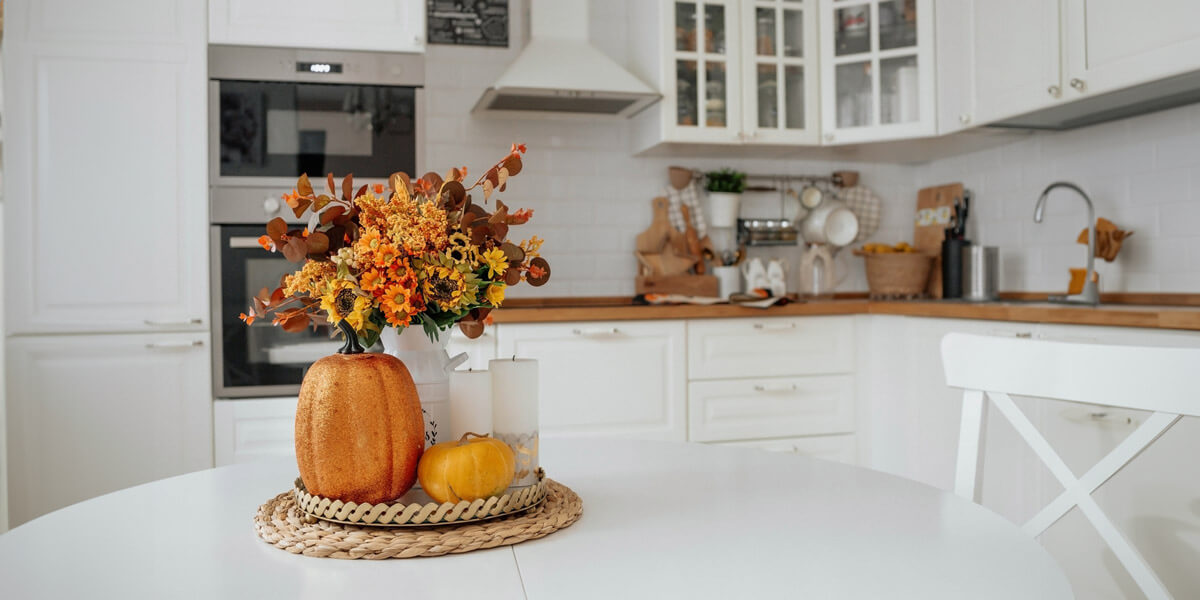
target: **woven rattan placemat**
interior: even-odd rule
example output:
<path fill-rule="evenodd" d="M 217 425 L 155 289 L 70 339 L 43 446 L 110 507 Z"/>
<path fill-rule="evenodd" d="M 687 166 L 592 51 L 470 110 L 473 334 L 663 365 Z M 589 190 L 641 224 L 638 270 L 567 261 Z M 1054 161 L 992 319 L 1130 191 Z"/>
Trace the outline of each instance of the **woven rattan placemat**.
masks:
<path fill-rule="evenodd" d="M 569 488 L 553 480 L 547 480 L 547 496 L 543 502 L 526 513 L 484 521 L 459 525 L 422 528 L 387 528 L 354 526 L 318 520 L 303 513 L 296 504 L 293 491 L 283 492 L 260 507 L 255 517 L 255 529 L 258 535 L 268 543 L 292 553 L 309 556 L 345 559 L 377 559 L 427 557 L 514 544 L 542 537 L 571 525 L 582 516 L 582 500 Z"/>

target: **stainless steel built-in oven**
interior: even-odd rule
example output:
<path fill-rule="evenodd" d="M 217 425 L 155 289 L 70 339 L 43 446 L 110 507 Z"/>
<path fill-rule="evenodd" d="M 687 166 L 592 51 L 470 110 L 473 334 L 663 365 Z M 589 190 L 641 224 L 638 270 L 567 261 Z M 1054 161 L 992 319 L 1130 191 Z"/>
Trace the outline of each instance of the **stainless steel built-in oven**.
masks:
<path fill-rule="evenodd" d="M 306 173 L 322 189 L 326 173 L 354 175 L 356 184 L 382 183 L 395 171 L 418 173 L 422 136 L 423 59 L 407 54 L 211 46 L 209 52 L 210 203 L 213 324 L 219 338 L 214 345 L 214 390 L 219 398 L 267 396 L 297 392 L 306 365 L 337 348 L 327 329 L 292 335 L 262 320 L 248 327 L 238 318 L 261 288 L 278 286 L 281 276 L 299 266 L 261 248 L 256 241 L 268 221 L 276 216 L 301 225 L 280 197 L 294 188 L 297 177 Z"/>

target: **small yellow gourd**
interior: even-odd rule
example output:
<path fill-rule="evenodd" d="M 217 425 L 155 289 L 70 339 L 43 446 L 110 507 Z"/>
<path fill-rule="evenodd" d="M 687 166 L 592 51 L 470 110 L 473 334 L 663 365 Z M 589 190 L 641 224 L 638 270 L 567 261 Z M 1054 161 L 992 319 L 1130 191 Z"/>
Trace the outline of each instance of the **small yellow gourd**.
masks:
<path fill-rule="evenodd" d="M 515 471 L 515 455 L 506 443 L 491 437 L 468 432 L 460 440 L 440 443 L 425 450 L 418 466 L 418 479 L 423 490 L 438 503 L 469 501 L 503 494 L 512 481 Z"/>

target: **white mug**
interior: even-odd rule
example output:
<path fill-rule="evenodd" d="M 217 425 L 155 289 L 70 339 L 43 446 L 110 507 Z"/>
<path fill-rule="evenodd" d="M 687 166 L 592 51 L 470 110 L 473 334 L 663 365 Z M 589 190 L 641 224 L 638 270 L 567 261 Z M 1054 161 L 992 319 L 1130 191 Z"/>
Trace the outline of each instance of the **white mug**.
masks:
<path fill-rule="evenodd" d="M 740 291 L 741 275 L 737 266 L 715 266 L 711 268 L 712 274 L 718 279 L 718 298 L 727 299 L 732 295 Z"/>

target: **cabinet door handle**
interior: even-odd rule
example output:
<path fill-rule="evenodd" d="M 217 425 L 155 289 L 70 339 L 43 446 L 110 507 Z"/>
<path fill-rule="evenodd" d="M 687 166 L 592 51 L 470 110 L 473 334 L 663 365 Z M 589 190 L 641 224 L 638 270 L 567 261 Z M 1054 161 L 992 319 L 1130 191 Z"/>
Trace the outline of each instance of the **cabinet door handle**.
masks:
<path fill-rule="evenodd" d="M 776 324 L 756 323 L 752 325 L 754 329 L 762 331 L 784 331 L 793 330 L 797 327 L 795 322 L 791 322 L 784 324 Z"/>
<path fill-rule="evenodd" d="M 766 385 L 762 384 L 756 384 L 753 388 L 755 392 L 764 393 L 793 392 L 797 390 L 797 384 Z"/>
<path fill-rule="evenodd" d="M 1083 93 L 1086 89 L 1086 84 L 1084 80 L 1077 78 L 1072 78 L 1069 83 L 1071 87 Z"/>
<path fill-rule="evenodd" d="M 149 349 L 178 349 L 204 346 L 203 340 L 193 340 L 191 341 L 165 342 L 156 342 L 148 343 L 144 346 Z"/>
<path fill-rule="evenodd" d="M 586 337 L 590 337 L 616 335 L 620 334 L 620 330 L 615 327 L 610 328 L 573 329 L 572 333 L 577 336 Z"/>
<path fill-rule="evenodd" d="M 971 116 L 965 113 L 964 114 L 960 114 L 959 119 L 960 123 L 965 125 L 971 123 Z"/>
<path fill-rule="evenodd" d="M 1047 88 L 1048 94 L 1055 98 L 1059 98 L 1061 95 L 1061 88 L 1057 85 L 1052 85 Z"/>
<path fill-rule="evenodd" d="M 202 324 L 203 320 L 200 318 L 192 318 L 185 321 L 165 321 L 145 320 L 144 323 L 149 326 L 162 328 L 173 327 L 182 327 Z"/>
<path fill-rule="evenodd" d="M 1015 334 L 1015 338 L 1026 339 L 1031 339 L 1033 336 L 1032 332 L 1019 332 Z"/>

